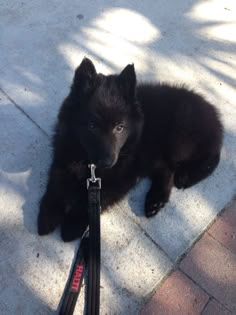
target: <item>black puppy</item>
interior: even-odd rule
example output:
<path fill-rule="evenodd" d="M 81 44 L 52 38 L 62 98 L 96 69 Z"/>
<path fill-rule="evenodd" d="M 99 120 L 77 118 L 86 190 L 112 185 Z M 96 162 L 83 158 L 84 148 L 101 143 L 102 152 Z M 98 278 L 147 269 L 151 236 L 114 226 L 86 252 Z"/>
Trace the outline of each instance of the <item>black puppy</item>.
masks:
<path fill-rule="evenodd" d="M 135 184 L 139 178 L 150 177 L 152 181 L 151 187 L 146 197 L 145 213 L 148 217 L 157 213 L 167 202 L 173 185 L 180 189 L 188 188 L 211 174 L 219 162 L 222 143 L 223 128 L 216 109 L 202 97 L 184 87 L 171 86 L 158 84 L 141 84 L 136 87 L 136 77 L 133 65 L 129 65 L 118 75 L 105 76 L 97 73 L 93 64 L 90 60 L 85 58 L 75 72 L 74 78 L 70 93 L 63 103 L 59 115 L 53 142 L 54 153 L 53 160 L 49 173 L 49 179 L 46 191 L 41 201 L 38 222 L 38 231 L 40 235 L 48 234 L 61 224 L 61 233 L 63 241 L 70 241 L 81 236 L 88 223 L 86 179 L 88 175 L 88 163 L 92 162 L 97 165 L 97 176 L 102 178 L 101 202 L 104 209 L 121 199 Z"/>

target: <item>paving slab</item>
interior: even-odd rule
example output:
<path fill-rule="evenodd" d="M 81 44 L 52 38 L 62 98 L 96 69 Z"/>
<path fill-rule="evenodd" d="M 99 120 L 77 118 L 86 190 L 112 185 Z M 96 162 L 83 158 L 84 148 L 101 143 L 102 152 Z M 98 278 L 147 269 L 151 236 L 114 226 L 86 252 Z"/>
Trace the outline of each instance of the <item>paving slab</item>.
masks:
<path fill-rule="evenodd" d="M 52 313 L 56 310 L 78 243 L 62 244 L 57 231 L 49 237 L 37 238 L 36 229 L 38 201 L 45 188 L 51 151 L 50 138 L 60 104 L 68 92 L 75 68 L 85 55 L 93 60 L 98 70 L 106 74 L 119 71 L 128 63 L 134 62 L 139 80 L 156 80 L 186 83 L 205 96 L 219 108 L 225 128 L 225 136 L 221 162 L 214 175 L 196 186 L 183 192 L 174 190 L 169 204 L 154 219 L 143 218 L 144 193 L 148 188 L 148 181 L 143 181 L 103 219 L 103 262 L 102 280 L 104 287 L 101 307 L 104 314 L 134 314 L 149 297 L 172 266 L 171 260 L 177 260 L 232 198 L 236 190 L 236 122 L 235 91 L 236 45 L 234 33 L 236 4 L 234 0 L 228 0 L 223 3 L 217 0 L 207 1 L 182 0 L 177 2 L 156 0 L 141 1 L 105 0 L 79 2 L 71 0 L 65 2 L 51 1 L 0 1 L 0 87 L 5 94 L 0 94 L 0 216 L 1 273 L 8 272 L 7 265 L 11 266 L 16 274 L 9 285 L 0 284 L 0 312 L 8 314 L 41 314 Z M 9 304 L 7 298 L 15 295 L 14 303 Z M 25 300 L 26 295 L 29 303 L 22 305 L 20 301 Z M 112 309 L 110 301 L 114 301 Z M 75 311 L 81 313 L 79 308 Z"/>
<path fill-rule="evenodd" d="M 201 240 L 197 242 L 193 248 L 180 264 L 180 268 L 192 278 L 197 283 L 222 304 L 234 313 L 236 312 L 236 268 L 235 270 L 236 262 L 236 256 L 206 233 Z"/>
<path fill-rule="evenodd" d="M 235 201 L 232 205 L 227 208 L 210 228 L 207 232 L 215 239 L 227 248 L 233 253 L 236 255 L 236 205 Z"/>
<path fill-rule="evenodd" d="M 209 299 L 209 296 L 199 287 L 195 284 L 187 277 L 180 271 L 178 270 L 174 272 L 167 278 L 158 291 L 147 305 L 141 312 L 140 315 L 180 315 L 187 314 L 196 315 L 200 314 L 203 310 Z"/>
<path fill-rule="evenodd" d="M 234 212 L 236 201 L 233 201 L 221 214 L 210 228 L 203 235 L 196 243 L 186 256 L 174 268 L 181 268 L 172 273 L 167 278 L 143 309 L 141 315 L 150 314 L 194 314 L 211 315 L 235 314 L 235 298 L 234 294 L 235 288 L 235 271 L 236 263 L 234 251 L 228 250 L 225 246 L 225 237 L 222 242 L 210 236 L 209 231 L 213 230 L 215 236 L 221 240 L 222 235 L 229 234 L 235 228 L 236 222 L 233 218 L 235 214 Z M 223 216 L 230 224 L 223 224 L 223 234 L 221 220 Z M 204 294 L 206 298 L 204 302 Z"/>
<path fill-rule="evenodd" d="M 233 314 L 228 310 L 222 305 L 217 301 L 215 299 L 211 299 L 202 313 L 202 315 L 228 315 Z"/>

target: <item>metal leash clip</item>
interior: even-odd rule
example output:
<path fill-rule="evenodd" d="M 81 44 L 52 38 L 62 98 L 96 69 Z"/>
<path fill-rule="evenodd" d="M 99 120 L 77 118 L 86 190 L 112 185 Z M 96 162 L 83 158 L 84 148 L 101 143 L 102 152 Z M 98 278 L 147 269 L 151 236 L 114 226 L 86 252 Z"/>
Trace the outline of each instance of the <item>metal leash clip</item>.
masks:
<path fill-rule="evenodd" d="M 95 173 L 96 165 L 94 164 L 89 164 L 88 166 L 90 169 L 91 173 L 91 177 L 87 179 L 87 190 L 92 182 L 92 184 L 98 183 L 96 184 L 98 184 L 98 188 L 101 189 L 101 178 L 97 178 L 95 175 Z"/>

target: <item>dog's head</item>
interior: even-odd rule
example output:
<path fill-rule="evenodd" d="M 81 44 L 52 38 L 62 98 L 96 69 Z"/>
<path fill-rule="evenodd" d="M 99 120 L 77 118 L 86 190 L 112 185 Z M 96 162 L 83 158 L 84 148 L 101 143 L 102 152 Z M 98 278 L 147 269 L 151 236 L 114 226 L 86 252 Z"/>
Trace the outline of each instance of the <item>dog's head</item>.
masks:
<path fill-rule="evenodd" d="M 76 70 L 71 90 L 77 106 L 77 114 L 74 120 L 74 124 L 79 141 L 87 154 L 88 160 L 96 164 L 101 168 L 109 168 L 114 166 L 118 160 L 122 151 L 126 147 L 135 143 L 139 137 L 142 126 L 142 114 L 139 105 L 135 100 L 136 80 L 134 65 L 127 65 L 119 75 L 112 75 L 106 76 L 101 74 L 97 74 L 96 70 L 91 60 L 84 58 L 82 62 Z"/>

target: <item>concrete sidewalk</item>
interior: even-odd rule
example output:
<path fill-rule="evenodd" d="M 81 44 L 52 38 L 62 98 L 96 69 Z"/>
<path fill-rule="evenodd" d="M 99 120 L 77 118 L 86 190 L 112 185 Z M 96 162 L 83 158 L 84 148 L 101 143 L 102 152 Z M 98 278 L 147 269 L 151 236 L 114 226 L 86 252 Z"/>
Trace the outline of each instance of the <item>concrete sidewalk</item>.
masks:
<path fill-rule="evenodd" d="M 36 228 L 38 202 L 45 188 L 51 153 L 50 142 L 52 130 L 61 102 L 68 92 L 74 69 L 85 55 L 94 61 L 98 71 L 106 73 L 119 72 L 129 63 L 134 62 L 139 80 L 156 80 L 185 83 L 204 95 L 219 108 L 225 128 L 225 137 L 220 165 L 212 176 L 194 187 L 185 191 L 174 190 L 169 203 L 155 218 L 147 219 L 143 216 L 144 195 L 148 188 L 148 179 L 141 182 L 125 199 L 102 216 L 102 251 L 101 314 L 137 314 L 150 299 L 181 257 L 199 237 L 236 193 L 236 76 L 236 42 L 235 38 L 236 16 L 236 4 L 234 0 L 218 1 L 181 0 L 177 2 L 156 0 L 143 1 L 139 0 L 90 0 L 82 2 L 74 1 L 6 1 L 0 0 L 0 184 L 0 314 L 56 314 L 60 299 L 78 243 L 63 244 L 57 231 L 48 237 L 38 238 Z M 76 309 L 76 314 L 82 314 L 82 298 Z"/>

